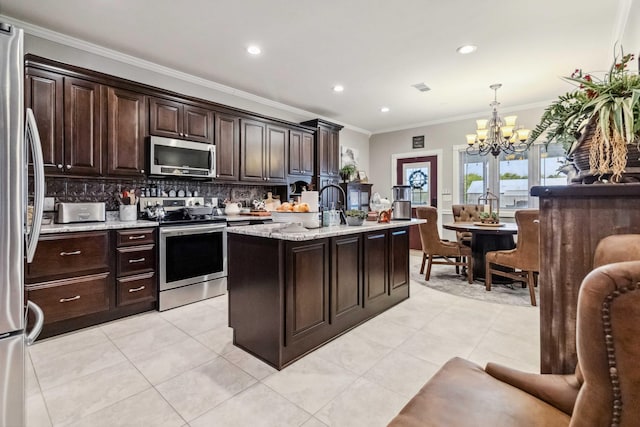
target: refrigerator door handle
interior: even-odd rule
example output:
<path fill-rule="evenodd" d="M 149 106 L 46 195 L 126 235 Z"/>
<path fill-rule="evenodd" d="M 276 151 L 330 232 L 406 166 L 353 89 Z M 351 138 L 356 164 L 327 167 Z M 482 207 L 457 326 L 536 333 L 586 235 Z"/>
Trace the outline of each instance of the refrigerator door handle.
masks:
<path fill-rule="evenodd" d="M 45 185 L 44 172 L 44 166 L 42 150 L 38 129 L 32 109 L 28 108 L 26 114 L 25 139 L 29 141 L 31 148 L 33 158 L 34 170 L 34 207 L 32 219 L 31 231 L 27 242 L 26 253 L 26 257 L 27 263 L 31 263 L 33 260 L 40 233 L 44 208 Z"/>
<path fill-rule="evenodd" d="M 25 340 L 27 347 L 33 344 L 41 332 L 43 327 L 44 319 L 44 314 L 42 310 L 38 305 L 31 301 L 27 301 L 27 311 L 25 315 L 25 324 L 27 324 L 27 316 L 29 311 L 33 312 L 35 316 L 35 322 L 32 329 L 26 336 Z"/>

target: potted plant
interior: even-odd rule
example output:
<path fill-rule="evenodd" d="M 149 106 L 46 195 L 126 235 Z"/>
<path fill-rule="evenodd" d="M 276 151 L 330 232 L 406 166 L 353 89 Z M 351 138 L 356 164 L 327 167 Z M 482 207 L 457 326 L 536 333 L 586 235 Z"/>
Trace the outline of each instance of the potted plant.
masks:
<path fill-rule="evenodd" d="M 596 176 L 620 183 L 624 172 L 640 172 L 635 166 L 640 166 L 638 146 L 640 131 L 640 77 L 637 72 L 628 71 L 628 67 L 634 56 L 627 53 L 618 63 L 617 58 L 607 74 L 602 79 L 590 74 L 583 74 L 582 70 L 576 69 L 573 74 L 565 79 L 578 85 L 577 89 L 561 96 L 545 109 L 540 121 L 531 134 L 527 143 L 531 144 L 544 134 L 546 135 L 545 144 L 557 142 L 562 144 L 568 155 L 581 173 L 581 177 Z M 633 155 L 628 156 L 629 149 L 633 151 Z"/>
<path fill-rule="evenodd" d="M 364 220 L 367 216 L 367 212 L 360 210 L 348 210 L 345 212 L 346 220 L 347 224 L 351 226 L 358 226 L 363 224 Z"/>
<path fill-rule="evenodd" d="M 339 172 L 343 182 L 346 182 L 351 181 L 351 177 L 357 172 L 356 166 L 353 164 L 347 164 L 342 167 Z"/>
<path fill-rule="evenodd" d="M 481 223 L 486 224 L 498 224 L 499 222 L 499 217 L 497 213 L 495 212 L 480 212 L 479 215 Z"/>

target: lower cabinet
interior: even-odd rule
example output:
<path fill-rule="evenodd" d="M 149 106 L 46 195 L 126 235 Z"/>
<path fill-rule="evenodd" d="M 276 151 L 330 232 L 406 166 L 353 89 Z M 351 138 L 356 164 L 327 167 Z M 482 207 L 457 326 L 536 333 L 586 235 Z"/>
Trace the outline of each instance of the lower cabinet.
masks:
<path fill-rule="evenodd" d="M 229 273 L 228 278 L 229 302 L 229 324 L 234 330 L 234 343 L 275 367 L 280 369 L 353 327 L 409 297 L 408 269 L 409 265 L 408 226 L 378 231 L 358 233 L 306 241 L 289 241 L 235 234 L 228 234 Z M 248 258 L 247 253 L 256 254 Z"/>
<path fill-rule="evenodd" d="M 40 306 L 44 313 L 44 327 L 40 337 L 47 337 L 112 320 L 132 314 L 154 309 L 157 299 L 155 229 L 145 229 L 84 232 L 41 235 L 33 262 L 26 267 L 26 297 Z"/>

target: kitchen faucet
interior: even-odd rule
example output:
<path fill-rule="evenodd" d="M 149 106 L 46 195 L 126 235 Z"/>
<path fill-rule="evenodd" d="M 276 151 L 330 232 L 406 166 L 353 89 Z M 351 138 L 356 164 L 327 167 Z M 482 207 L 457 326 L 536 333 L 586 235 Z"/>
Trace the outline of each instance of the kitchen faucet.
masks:
<path fill-rule="evenodd" d="M 341 220 L 344 220 L 344 224 L 346 221 L 344 210 L 344 206 L 346 205 L 346 195 L 343 189 L 339 186 L 335 184 L 329 184 L 322 187 L 319 191 L 318 195 L 320 202 L 319 204 L 320 208 L 320 226 L 323 227 L 324 225 L 324 212 L 325 210 L 321 202 L 322 193 L 329 188 L 335 188 L 340 191 L 341 197 L 341 207 L 339 210 L 341 216 Z"/>

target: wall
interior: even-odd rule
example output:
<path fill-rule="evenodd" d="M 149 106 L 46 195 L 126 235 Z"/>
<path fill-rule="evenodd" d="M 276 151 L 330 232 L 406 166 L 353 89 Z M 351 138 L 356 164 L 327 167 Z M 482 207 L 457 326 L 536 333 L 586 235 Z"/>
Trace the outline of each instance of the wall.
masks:
<path fill-rule="evenodd" d="M 25 34 L 25 40 L 24 51 L 47 58 L 128 79 L 138 82 L 215 102 L 221 104 L 296 123 L 316 118 L 313 114 L 298 113 L 281 109 L 205 86 L 207 82 L 203 81 L 203 85 L 196 84 L 179 78 L 163 74 L 93 53 L 34 36 L 30 34 Z M 362 169 L 368 170 L 369 165 L 368 134 L 347 128 L 340 132 L 340 144 L 358 149 L 360 153 Z"/>

